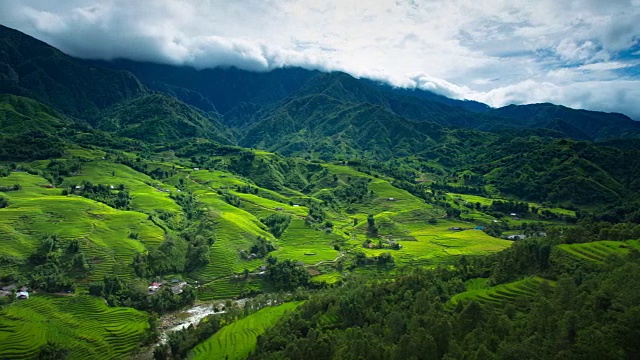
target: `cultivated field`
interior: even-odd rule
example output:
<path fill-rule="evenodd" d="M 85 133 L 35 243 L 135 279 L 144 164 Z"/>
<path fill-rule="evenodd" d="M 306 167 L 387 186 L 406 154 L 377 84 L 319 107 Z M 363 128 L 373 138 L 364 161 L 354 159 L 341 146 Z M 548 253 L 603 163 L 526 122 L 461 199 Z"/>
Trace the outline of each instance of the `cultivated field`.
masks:
<path fill-rule="evenodd" d="M 586 243 L 568 244 L 561 244 L 556 247 L 558 250 L 563 251 L 573 256 L 573 257 L 591 262 L 604 263 L 608 257 L 618 255 L 626 255 L 632 248 L 640 251 L 640 242 L 637 240 L 631 240 L 629 241 L 598 241 Z"/>
<path fill-rule="evenodd" d="M 555 282 L 538 277 L 531 277 L 519 281 L 503 284 L 493 287 L 476 289 L 472 289 L 456 295 L 450 300 L 450 304 L 454 305 L 461 301 L 468 301 L 473 300 L 485 304 L 496 306 L 503 306 L 507 303 L 512 303 L 522 299 L 530 298 L 535 296 L 540 286 L 545 283 L 551 286 L 555 286 Z M 474 287 L 475 283 L 472 283 L 472 287 Z"/>
<path fill-rule="evenodd" d="M 0 309 L 0 359 L 29 359 L 37 355 L 39 348 L 49 342 L 68 350 L 68 359 L 121 359 L 137 349 L 148 328 L 148 314 L 128 308 L 111 308 L 106 306 L 103 300 L 87 296 L 50 296 L 36 295 L 27 300 L 19 301 Z"/>
<path fill-rule="evenodd" d="M 291 302 L 277 306 L 264 308 L 255 313 L 224 327 L 210 338 L 205 341 L 194 348 L 193 353 L 193 359 L 218 359 L 239 360 L 244 359 L 255 349 L 257 337 L 263 333 L 280 319 L 285 312 L 290 311 L 298 307 L 303 302 Z"/>

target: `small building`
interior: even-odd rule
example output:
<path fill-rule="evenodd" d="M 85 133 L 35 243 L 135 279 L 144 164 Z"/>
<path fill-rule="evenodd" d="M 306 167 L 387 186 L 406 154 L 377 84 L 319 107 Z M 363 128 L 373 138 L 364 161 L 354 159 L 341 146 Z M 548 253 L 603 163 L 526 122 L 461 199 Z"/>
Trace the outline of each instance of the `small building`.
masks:
<path fill-rule="evenodd" d="M 455 231 L 457 231 L 464 230 L 460 227 L 450 227 L 448 230 Z"/>
<path fill-rule="evenodd" d="M 0 290 L 0 298 L 5 297 L 11 295 L 11 292 L 10 291 Z"/>
<path fill-rule="evenodd" d="M 17 286 L 12 284 L 13 285 L 8 285 L 1 288 L 1 290 L 11 292 L 17 289 Z"/>
<path fill-rule="evenodd" d="M 185 282 L 179 282 L 179 283 L 172 286 L 171 289 L 172 293 L 176 295 L 181 293 L 183 292 L 183 288 L 188 284 Z"/>
<path fill-rule="evenodd" d="M 192 169 L 195 171 L 199 171 L 201 169 L 197 167 L 196 167 Z"/>
<path fill-rule="evenodd" d="M 281 207 L 280 207 L 275 207 L 276 212 L 277 211 L 281 211 L 285 209 Z"/>
<path fill-rule="evenodd" d="M 376 246 L 375 244 L 371 243 L 370 243 L 366 246 L 370 249 L 374 249 Z"/>
<path fill-rule="evenodd" d="M 297 204 L 294 204 L 291 206 L 295 207 L 299 207 L 301 205 Z"/>
<path fill-rule="evenodd" d="M 161 288 L 163 284 L 159 282 L 153 282 L 149 285 L 148 289 L 149 293 L 154 293 Z"/>
<path fill-rule="evenodd" d="M 389 201 L 393 201 L 397 200 L 393 197 L 390 197 L 386 199 Z"/>
<path fill-rule="evenodd" d="M 516 213 L 510 213 L 510 216 L 514 217 L 519 215 Z"/>
<path fill-rule="evenodd" d="M 29 299 L 29 293 L 26 291 L 20 291 L 16 293 L 16 299 Z"/>
<path fill-rule="evenodd" d="M 267 269 L 268 268 L 264 265 L 261 266 L 257 269 L 260 271 L 266 271 Z"/>
<path fill-rule="evenodd" d="M 526 235 L 522 234 L 516 234 L 514 235 L 510 235 L 506 238 L 509 240 L 513 240 L 515 241 L 519 240 L 523 240 L 526 239 Z"/>

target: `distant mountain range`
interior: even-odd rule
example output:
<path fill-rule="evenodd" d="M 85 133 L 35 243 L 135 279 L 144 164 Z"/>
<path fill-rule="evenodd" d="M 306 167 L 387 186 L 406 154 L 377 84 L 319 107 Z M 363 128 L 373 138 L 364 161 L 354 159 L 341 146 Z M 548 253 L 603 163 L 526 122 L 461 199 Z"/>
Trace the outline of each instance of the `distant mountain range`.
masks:
<path fill-rule="evenodd" d="M 225 68 L 203 70 L 122 60 L 111 62 L 78 60 L 52 47 L 15 30 L 0 26 L 0 91 L 1 159 L 53 158 L 62 153 L 66 144 L 96 145 L 123 149 L 142 146 L 179 148 L 183 142 L 197 141 L 199 146 L 239 146 L 263 149 L 286 155 L 321 160 L 387 161 L 401 159 L 420 162 L 417 167 L 434 171 L 469 171 L 504 192 L 531 199 L 591 203 L 616 201 L 640 189 L 637 181 L 640 158 L 640 123 L 622 114 L 578 110 L 552 104 L 514 105 L 494 109 L 482 103 L 452 99 L 426 91 L 396 88 L 366 79 L 358 79 L 341 72 L 325 73 L 297 68 L 287 68 L 261 73 Z M 624 171 L 617 169 L 621 160 L 627 162 Z"/>

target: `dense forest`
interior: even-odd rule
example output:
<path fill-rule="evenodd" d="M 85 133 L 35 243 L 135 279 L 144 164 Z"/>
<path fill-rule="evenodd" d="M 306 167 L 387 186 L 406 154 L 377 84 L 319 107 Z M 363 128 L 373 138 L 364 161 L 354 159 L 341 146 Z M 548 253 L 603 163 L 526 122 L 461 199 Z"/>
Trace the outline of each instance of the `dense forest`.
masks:
<path fill-rule="evenodd" d="M 638 355 L 638 287 L 640 279 L 640 253 L 636 248 L 624 257 L 613 257 L 605 264 L 593 267 L 578 263 L 567 265 L 567 259 L 554 258 L 550 253 L 550 243 L 562 240 L 550 238 L 543 242 L 526 240 L 493 257 L 461 261 L 455 269 L 409 270 L 408 274 L 398 276 L 393 282 L 373 282 L 364 278 L 350 279 L 342 287 L 325 291 L 312 297 L 297 311 L 289 315 L 258 339 L 258 346 L 251 359 L 531 359 L 632 359 Z M 452 297 L 465 290 L 465 283 L 490 272 L 489 282 L 497 285 L 506 280 L 529 275 L 544 274 L 549 281 L 543 283 L 529 296 L 523 296 L 514 301 L 491 303 L 477 299 L 452 302 Z"/>

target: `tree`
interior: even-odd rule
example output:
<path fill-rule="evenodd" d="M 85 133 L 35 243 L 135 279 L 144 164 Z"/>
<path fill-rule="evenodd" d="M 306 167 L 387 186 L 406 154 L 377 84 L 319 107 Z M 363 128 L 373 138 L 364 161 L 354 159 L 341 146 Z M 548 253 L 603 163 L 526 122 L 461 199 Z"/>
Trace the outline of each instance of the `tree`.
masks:
<path fill-rule="evenodd" d="M 374 236 L 377 235 L 378 231 L 378 229 L 375 223 L 375 219 L 373 215 L 371 214 L 369 214 L 367 220 L 368 230 L 369 234 Z"/>

